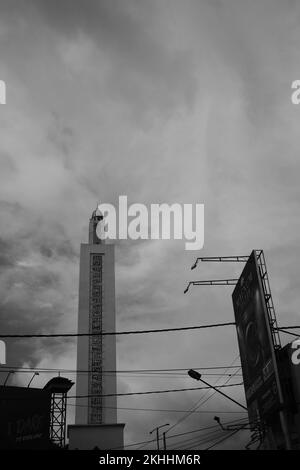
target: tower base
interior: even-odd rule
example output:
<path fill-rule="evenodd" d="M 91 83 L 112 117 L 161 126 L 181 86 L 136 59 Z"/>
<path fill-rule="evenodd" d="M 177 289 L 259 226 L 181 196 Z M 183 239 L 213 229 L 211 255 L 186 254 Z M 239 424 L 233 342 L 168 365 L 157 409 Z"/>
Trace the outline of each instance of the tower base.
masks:
<path fill-rule="evenodd" d="M 93 450 L 97 449 L 102 450 L 109 450 L 114 448 L 119 450 L 123 450 L 124 444 L 124 436 L 123 436 L 125 424 L 123 423 L 113 423 L 115 424 L 83 425 L 69 425 L 68 428 L 69 446 L 69 450 Z"/>

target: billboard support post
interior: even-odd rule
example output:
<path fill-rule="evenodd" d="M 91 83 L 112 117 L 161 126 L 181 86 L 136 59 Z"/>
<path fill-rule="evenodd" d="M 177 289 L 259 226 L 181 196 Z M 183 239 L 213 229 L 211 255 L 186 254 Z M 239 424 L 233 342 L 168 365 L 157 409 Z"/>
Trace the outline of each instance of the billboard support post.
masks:
<path fill-rule="evenodd" d="M 70 380 L 61 376 L 52 378 L 43 388 L 51 393 L 50 427 L 50 438 L 52 442 L 62 448 L 66 447 L 65 446 L 66 430 L 66 416 L 67 398 L 67 394 L 70 389 L 75 383 Z"/>
<path fill-rule="evenodd" d="M 274 369 L 279 398 L 280 408 L 279 414 L 283 435 L 285 439 L 286 449 L 291 451 L 291 444 L 290 437 L 284 403 L 284 399 L 279 375 L 275 351 L 281 348 L 281 344 L 275 311 L 271 293 L 267 270 L 264 254 L 263 250 L 256 250 L 256 258 L 260 276 L 262 290 L 264 295 L 266 309 L 270 327 L 271 339 L 273 345 L 272 352 L 274 363 Z"/>

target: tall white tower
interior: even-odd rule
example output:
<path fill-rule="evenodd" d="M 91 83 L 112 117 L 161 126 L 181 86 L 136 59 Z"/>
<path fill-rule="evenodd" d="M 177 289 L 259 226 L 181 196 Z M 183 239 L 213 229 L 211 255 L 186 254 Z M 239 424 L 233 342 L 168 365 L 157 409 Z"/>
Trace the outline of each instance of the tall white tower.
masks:
<path fill-rule="evenodd" d="M 113 447 L 123 443 L 123 432 L 124 424 L 117 424 L 116 373 L 116 339 L 115 335 L 102 336 L 98 333 L 115 331 L 115 284 L 114 261 L 114 245 L 106 243 L 96 235 L 102 231 L 103 216 L 97 208 L 92 214 L 89 225 L 89 244 L 81 244 L 80 258 L 78 325 L 78 333 L 89 333 L 91 336 L 79 336 L 77 346 L 77 359 L 76 402 L 75 426 L 69 426 L 70 448 L 92 448 L 97 445 L 100 449 Z"/>

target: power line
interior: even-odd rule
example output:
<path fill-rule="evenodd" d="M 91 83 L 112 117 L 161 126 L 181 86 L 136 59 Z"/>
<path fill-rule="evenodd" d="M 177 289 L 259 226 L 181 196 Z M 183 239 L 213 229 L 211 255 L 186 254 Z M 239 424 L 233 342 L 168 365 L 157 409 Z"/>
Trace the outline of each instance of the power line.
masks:
<path fill-rule="evenodd" d="M 214 428 L 216 426 L 206 427 L 207 430 L 212 429 L 208 432 L 200 436 L 195 437 L 191 437 L 191 438 L 179 441 L 173 444 L 170 444 L 175 447 L 168 447 L 169 450 L 186 450 L 195 448 L 195 446 L 199 447 L 198 446 L 203 444 L 208 443 L 217 439 L 224 435 L 224 430 L 223 432 L 220 428 L 212 430 Z M 189 434 L 189 432 L 187 433 L 182 433 L 182 435 L 187 434 Z M 243 423 L 241 423 L 241 426 L 243 426 Z M 242 420 L 238 420 L 239 422 Z M 243 422 L 245 419 L 244 417 Z"/>
<path fill-rule="evenodd" d="M 138 408 L 122 407 L 102 406 L 102 408 L 115 409 L 119 410 L 132 411 L 137 411 L 156 412 L 160 412 L 181 413 L 186 413 L 189 411 L 187 410 L 165 409 L 147 408 Z M 200 411 L 194 411 L 194 413 L 205 414 L 219 413 L 220 414 L 239 414 L 248 413 L 245 411 L 231 411 L 209 410 L 202 410 Z M 84 405 L 74 404 L 69 403 L 66 405 L 76 407 L 88 408 L 88 405 Z"/>
<path fill-rule="evenodd" d="M 116 450 L 125 448 L 129 447 L 133 447 L 141 444 L 146 444 L 151 443 L 156 441 L 156 439 L 152 439 L 152 440 L 143 441 L 141 442 L 133 443 L 126 445 L 123 447 L 116 447 L 108 449 L 109 450 Z"/>
<path fill-rule="evenodd" d="M 206 443 L 218 438 L 223 434 L 221 430 L 215 429 L 203 435 L 183 440 L 179 441 L 176 443 L 172 444 L 172 447 L 168 447 L 168 450 L 184 450 L 187 445 L 191 446 L 198 445 L 202 443 Z"/>
<path fill-rule="evenodd" d="M 207 430 L 211 430 L 211 431 L 201 436 L 196 437 L 192 437 L 183 441 L 182 440 L 175 443 L 171 444 L 172 447 L 167 446 L 169 450 L 177 450 L 184 449 L 184 447 L 178 447 L 180 446 L 189 444 L 193 443 L 198 445 L 207 443 L 219 438 L 223 434 L 219 427 L 219 429 L 214 425 L 208 426 L 190 431 L 185 432 L 177 434 L 173 434 L 167 437 L 168 442 L 172 439 L 178 437 L 183 436 L 194 433 L 199 433 Z M 232 424 L 237 424 L 243 421 L 248 418 L 244 418 L 237 420 L 233 420 L 227 423 L 227 425 Z M 153 442 L 156 440 L 152 440 L 143 443 L 137 450 L 143 448 L 148 444 Z M 189 447 L 185 449 L 193 448 L 194 447 Z M 162 440 L 161 436 L 158 440 Z"/>
<path fill-rule="evenodd" d="M 182 436 L 193 433 L 197 433 L 206 430 L 211 430 L 210 432 L 205 434 L 201 436 L 190 438 L 186 440 L 177 442 L 173 444 L 170 444 L 175 446 L 177 447 L 173 447 L 169 448 L 170 450 L 175 449 L 179 449 L 177 446 L 180 445 L 185 445 L 189 442 L 194 442 L 194 441 L 200 444 L 199 439 L 201 439 L 201 444 L 203 440 L 203 443 L 208 442 L 214 439 L 216 439 L 216 437 L 211 437 L 217 433 L 217 436 L 220 437 L 220 433 L 223 434 L 222 430 L 218 429 L 215 428 L 218 426 L 208 426 L 210 427 L 201 428 L 198 430 L 190 431 L 182 433 L 169 436 L 168 435 L 168 440 L 173 438 L 176 437 Z M 241 421 L 246 421 L 244 420 L 248 418 L 241 418 L 243 419 L 236 420 L 232 420 L 230 423 L 231 425 L 236 424 L 236 425 L 240 423 L 242 425 Z M 207 438 L 210 437 L 209 439 Z"/>
<path fill-rule="evenodd" d="M 191 439 L 188 447 L 180 447 L 175 449 L 182 450 L 193 450 L 201 445 L 206 444 L 210 442 L 215 441 L 218 439 L 218 441 L 213 443 L 212 445 L 205 449 L 203 450 L 208 450 L 212 448 L 216 445 L 224 441 L 230 437 L 238 431 L 234 431 L 229 437 L 228 435 L 220 439 L 221 436 L 224 436 L 224 432 L 220 431 L 220 432 L 215 431 L 214 433 L 208 433 L 206 437 L 204 436 L 200 438 L 202 439 Z M 183 445 L 187 445 L 189 440 L 185 443 L 183 441 Z"/>
<path fill-rule="evenodd" d="M 185 416 L 182 417 L 177 421 L 169 428 L 167 432 L 173 429 L 181 423 L 191 415 L 197 408 L 201 403 L 199 402 L 202 402 L 204 397 L 201 397 L 187 412 Z"/>
<path fill-rule="evenodd" d="M 223 442 L 234 435 L 235 434 L 241 430 L 242 429 L 238 429 L 234 431 L 228 435 L 218 441 L 212 445 L 205 449 L 205 450 L 209 450 L 216 446 L 217 445 Z"/>
<path fill-rule="evenodd" d="M 285 333 L 295 337 L 300 337 L 300 335 L 286 330 L 296 329 L 300 329 L 300 326 L 298 325 L 292 325 L 294 326 L 278 327 L 277 327 L 273 329 L 280 333 Z"/>
<path fill-rule="evenodd" d="M 219 429 L 215 429 L 219 426 L 215 425 L 210 425 L 212 426 L 207 426 L 188 431 L 167 436 L 168 443 L 172 439 L 183 436 L 189 435 L 194 433 L 198 433 L 209 430 L 214 430 L 201 436 L 201 439 L 205 438 L 205 442 L 211 441 L 212 439 L 207 440 L 207 436 L 213 434 L 218 433 L 218 437 L 222 431 Z M 175 449 L 179 449 L 181 448 L 176 446 L 181 445 L 185 442 L 187 445 L 187 442 L 195 441 L 199 442 L 200 436 L 197 437 L 192 437 L 184 441 L 183 440 L 170 445 L 177 447 L 169 447 L 168 445 L 169 450 Z M 156 441 L 156 439 L 139 443 L 135 444 L 131 444 L 131 446 L 143 444 L 135 450 L 139 450 L 146 447 L 144 446 Z M 241 418 L 243 419 L 228 421 L 226 425 L 233 424 L 237 424 L 243 421 L 248 418 Z M 164 438 L 159 437 L 159 442 Z M 113 448 L 116 449 L 118 448 Z"/>
<path fill-rule="evenodd" d="M 220 394 L 232 402 L 244 409 L 247 410 L 247 407 L 231 397 L 220 390 L 216 388 L 216 387 L 202 379 L 200 374 L 197 372 L 193 371 L 189 371 L 189 373 L 193 378 L 195 374 L 196 376 L 196 380 L 197 380 L 212 388 L 213 389 L 218 391 L 219 393 Z"/>
<path fill-rule="evenodd" d="M 200 398 L 190 409 L 187 413 L 186 416 L 181 417 L 180 419 L 167 430 L 167 433 L 172 429 L 175 427 L 190 416 L 195 410 L 205 403 L 211 398 L 212 398 L 216 391 L 214 391 L 210 396 L 205 399 L 205 396 Z M 234 367 L 233 365 L 236 360 L 238 359 L 239 355 L 233 360 L 233 361 L 229 367 Z M 217 383 L 220 379 L 219 379 L 215 382 Z M 227 385 L 227 382 L 231 379 L 228 379 L 226 383 Z M 225 373 L 227 369 L 228 368 L 226 368 Z"/>
<path fill-rule="evenodd" d="M 35 371 L 44 372 L 50 372 L 73 373 L 88 373 L 93 372 L 92 370 L 74 369 L 43 368 L 31 367 L 26 367 L 14 365 L 15 366 L 7 365 L 0 365 L 0 372 L 7 372 L 3 369 L 14 370 L 29 372 Z M 104 373 L 146 373 L 177 372 L 184 372 L 184 376 L 190 368 L 190 366 L 184 368 L 146 369 L 134 369 L 108 370 L 102 372 Z M 212 370 L 235 369 L 240 368 L 240 365 L 235 366 L 228 366 L 223 366 L 199 367 L 193 367 L 194 370 Z"/>
<path fill-rule="evenodd" d="M 155 394 L 169 393 L 186 391 L 201 390 L 211 388 L 207 386 L 204 387 L 188 388 L 177 389 L 159 390 L 155 391 L 133 392 L 122 393 L 110 394 L 104 394 L 90 395 L 92 394 L 84 395 L 80 395 L 68 396 L 69 400 L 71 398 L 86 398 L 99 397 L 124 396 L 140 395 Z M 223 385 L 217 386 L 217 388 L 221 388 L 239 386 L 243 385 L 243 383 L 235 383 L 237 384 L 233 384 Z"/>
<path fill-rule="evenodd" d="M 219 440 L 221 436 L 224 436 L 224 431 L 218 430 L 220 431 L 216 430 L 214 431 L 206 434 L 202 436 L 198 436 L 198 438 L 190 439 L 177 443 L 179 444 L 175 447 L 171 449 L 173 450 L 194 450 L 206 444 L 206 445 L 213 442 L 217 439 Z"/>
<path fill-rule="evenodd" d="M 168 439 L 175 437 L 177 437 L 193 433 L 199 432 L 210 429 L 216 428 L 219 426 L 217 425 L 211 425 L 213 426 L 204 427 L 182 433 L 177 434 L 173 434 L 169 436 L 168 435 Z M 124 448 L 138 446 L 136 445 L 146 444 L 154 442 L 156 442 L 156 439 L 152 439 L 150 440 L 133 443 L 128 444 L 124 446 Z M 223 424 L 229 425 L 230 424 L 234 424 L 241 421 L 245 419 L 246 418 L 241 419 L 229 421 Z M 121 447 L 116 447 L 109 449 L 110 450 L 114 450 L 121 449 Z M 161 436 L 159 439 L 162 440 Z"/>
<path fill-rule="evenodd" d="M 204 325 L 173 328 L 168 328 L 145 330 L 136 330 L 116 332 L 85 333 L 68 333 L 40 334 L 0 334 L 0 338 L 45 338 L 68 337 L 81 337 L 119 335 L 145 334 L 152 333 L 168 332 L 193 330 L 218 327 L 233 326 L 237 324 L 234 322 L 228 322 L 224 323 L 221 323 Z"/>
<path fill-rule="evenodd" d="M 199 450 L 200 450 L 199 447 L 205 444 L 209 444 L 211 442 L 216 441 L 216 439 L 219 439 L 222 434 L 220 433 L 215 432 L 215 433 L 203 439 L 194 440 L 186 447 L 187 444 L 186 443 L 184 447 L 181 447 L 177 450 L 185 450 L 185 451 L 198 449 Z"/>
<path fill-rule="evenodd" d="M 182 436 L 193 433 L 199 432 L 205 430 L 218 428 L 218 425 L 210 425 L 212 426 L 208 426 L 200 428 L 194 430 L 181 433 L 173 434 L 167 437 L 168 440 L 172 438 Z M 241 419 L 233 420 L 232 420 L 226 423 L 226 425 L 232 424 L 236 424 L 240 422 L 241 421 L 243 421 L 248 418 L 239 418 Z M 162 439 L 161 437 L 160 439 Z"/>
<path fill-rule="evenodd" d="M 217 390 L 214 390 L 212 394 L 205 399 L 205 400 L 198 404 L 197 405 L 194 409 L 193 412 L 197 412 L 195 411 L 201 406 L 202 406 L 214 396 L 217 392 Z M 239 368 L 233 375 L 229 377 L 223 385 L 226 385 L 231 379 L 231 378 L 236 376 L 238 371 L 241 369 Z M 218 383 L 218 381 L 223 377 L 220 377 L 213 385 L 216 389 L 216 385 L 214 385 Z M 233 361 L 232 364 L 239 358 L 239 354 Z M 225 374 L 224 375 L 225 377 Z"/>
<path fill-rule="evenodd" d="M 177 373 L 167 372 L 163 373 L 159 372 L 146 373 L 144 372 L 140 373 L 122 372 L 112 372 L 102 371 L 102 375 L 105 376 L 115 375 L 115 374 L 131 378 L 131 377 L 144 379 L 148 378 L 161 379 L 178 379 L 176 380 L 182 379 L 186 377 L 186 373 Z M 202 373 L 203 376 L 209 376 L 218 377 L 223 376 L 234 377 L 232 376 L 242 377 L 242 374 L 232 374 L 226 373 L 228 374 L 216 373 Z M 10 369 L 1 370 L 0 368 L 0 372 L 5 374 L 9 371 L 13 371 L 16 373 L 23 373 L 32 374 L 33 370 L 21 370 L 9 368 Z M 54 374 L 54 371 L 39 371 L 39 375 L 44 374 Z M 76 371 L 65 371 L 64 374 L 69 375 L 67 374 L 72 374 L 72 375 L 76 374 Z M 93 373 L 95 371 L 86 371 L 82 372 L 78 371 L 77 374 Z M 62 371 L 57 371 L 57 373 L 62 373 Z"/>
<path fill-rule="evenodd" d="M 76 395 L 68 396 L 67 399 L 90 398 L 100 398 L 109 397 L 132 396 L 143 395 L 158 394 L 171 393 L 187 391 L 200 390 L 206 389 L 211 387 L 197 387 L 195 388 L 185 388 L 177 389 L 157 390 L 153 391 L 133 392 L 122 393 L 108 394 L 100 394 Z M 217 387 L 219 388 L 241 386 L 244 384 L 242 383 L 237 383 L 235 384 L 221 385 Z M 16 401 L 29 399 L 29 400 L 33 399 L 29 397 L 18 398 L 14 398 L 6 397 L 5 400 L 16 400 Z"/>
<path fill-rule="evenodd" d="M 300 329 L 300 326 L 298 325 L 295 325 L 291 326 L 286 326 L 280 327 L 274 328 L 278 330 L 285 329 Z"/>
<path fill-rule="evenodd" d="M 299 339 L 300 335 L 299 334 L 288 331 L 286 330 L 289 328 L 291 329 L 294 328 L 296 329 L 300 327 L 286 327 L 288 328 L 279 327 L 281 328 L 277 328 L 277 332 L 278 331 L 282 333 L 285 333 L 295 337 L 298 337 Z"/>

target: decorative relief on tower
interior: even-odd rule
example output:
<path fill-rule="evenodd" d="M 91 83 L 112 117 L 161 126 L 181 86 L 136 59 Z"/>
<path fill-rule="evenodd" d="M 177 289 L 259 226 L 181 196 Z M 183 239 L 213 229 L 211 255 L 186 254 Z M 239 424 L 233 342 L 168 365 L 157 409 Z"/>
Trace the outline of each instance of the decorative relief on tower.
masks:
<path fill-rule="evenodd" d="M 102 424 L 102 340 L 102 336 L 89 336 L 89 397 L 88 418 L 89 424 Z M 90 254 L 90 285 L 89 308 L 89 333 L 102 333 L 102 283 L 103 265 L 102 254 Z"/>

